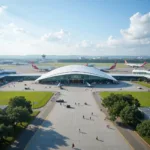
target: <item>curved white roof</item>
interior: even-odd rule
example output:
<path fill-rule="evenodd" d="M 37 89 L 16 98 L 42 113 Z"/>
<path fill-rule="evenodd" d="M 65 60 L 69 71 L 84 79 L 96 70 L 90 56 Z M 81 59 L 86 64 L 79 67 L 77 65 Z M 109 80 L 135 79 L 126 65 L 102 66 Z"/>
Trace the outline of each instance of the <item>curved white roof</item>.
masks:
<path fill-rule="evenodd" d="M 41 75 L 41 77 L 40 77 L 35 81 L 37 81 L 48 78 L 58 76 L 64 75 L 77 74 L 89 75 L 94 76 L 100 77 L 108 79 L 115 81 L 118 81 L 110 75 L 103 72 L 98 69 L 94 68 L 95 67 L 91 67 L 80 65 L 68 65 L 70 66 L 66 66 L 55 69 L 45 74 Z"/>

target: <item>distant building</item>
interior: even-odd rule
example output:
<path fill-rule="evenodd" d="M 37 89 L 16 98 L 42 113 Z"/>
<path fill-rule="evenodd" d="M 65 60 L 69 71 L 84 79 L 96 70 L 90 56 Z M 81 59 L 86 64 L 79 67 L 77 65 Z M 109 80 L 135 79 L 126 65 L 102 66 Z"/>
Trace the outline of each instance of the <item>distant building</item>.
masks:
<path fill-rule="evenodd" d="M 16 71 L 14 70 L 10 70 L 0 69 L 0 76 L 5 75 L 12 74 L 16 74 Z"/>

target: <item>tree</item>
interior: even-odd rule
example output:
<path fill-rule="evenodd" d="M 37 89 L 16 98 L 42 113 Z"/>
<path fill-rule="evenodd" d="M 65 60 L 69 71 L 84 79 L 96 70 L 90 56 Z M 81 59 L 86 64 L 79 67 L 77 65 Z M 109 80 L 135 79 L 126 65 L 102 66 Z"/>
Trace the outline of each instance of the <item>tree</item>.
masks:
<path fill-rule="evenodd" d="M 120 94 L 115 94 L 111 93 L 110 95 L 103 99 L 103 104 L 104 106 L 109 108 L 113 106 L 114 104 L 114 103 L 122 101 L 121 102 L 123 101 L 129 104 L 130 106 L 135 105 L 136 107 L 140 107 L 140 105 L 139 101 L 132 96 L 133 95 L 128 94 L 124 95 Z"/>
<path fill-rule="evenodd" d="M 5 137 L 10 136 L 13 132 L 13 127 L 11 125 L 7 126 L 3 125 L 5 124 L 0 124 L 0 139 L 3 140 L 4 138 Z"/>
<path fill-rule="evenodd" d="M 10 121 L 5 111 L 4 110 L 0 110 L 0 124 L 10 125 Z"/>
<path fill-rule="evenodd" d="M 24 98 L 26 97 L 20 96 L 16 96 L 18 97 L 15 97 L 11 99 L 10 98 L 9 105 L 11 107 L 19 107 L 20 106 L 24 108 L 25 107 L 26 107 L 31 115 L 32 111 L 32 106 L 31 101 L 28 101 Z"/>
<path fill-rule="evenodd" d="M 18 123 L 19 121 L 22 125 L 22 122 L 27 122 L 29 120 L 30 116 L 30 114 L 27 108 L 17 107 L 16 106 L 15 111 L 19 113 L 18 118 Z"/>
<path fill-rule="evenodd" d="M 109 113 L 112 118 L 113 115 L 113 119 L 115 116 L 115 118 L 121 115 L 120 114 L 120 113 L 124 107 L 128 105 L 128 103 L 122 100 L 117 102 L 116 102 L 111 106 L 113 107 L 109 108 Z"/>
<path fill-rule="evenodd" d="M 133 105 L 137 107 L 140 107 L 140 104 L 138 100 L 134 98 L 131 94 L 125 94 L 127 95 L 123 95 L 122 98 L 125 102 L 126 101 L 131 107 Z"/>
<path fill-rule="evenodd" d="M 136 128 L 139 134 L 143 136 L 150 137 L 150 120 L 146 120 L 142 122 L 143 123 L 138 124 Z"/>
<path fill-rule="evenodd" d="M 18 107 L 12 108 L 14 107 L 9 107 L 7 110 L 7 112 L 8 116 L 11 121 L 13 125 L 16 125 L 16 123 L 20 122 L 20 123 L 28 121 L 28 120 L 30 116 L 30 114 L 27 108 Z"/>
<path fill-rule="evenodd" d="M 139 122 L 139 117 L 141 120 L 142 115 L 141 112 L 136 108 L 138 107 L 132 106 L 127 106 L 120 112 L 120 116 L 123 122 L 127 124 L 131 125 L 135 127 Z"/>
<path fill-rule="evenodd" d="M 111 93 L 110 95 L 103 99 L 103 104 L 104 106 L 110 108 L 108 107 L 112 107 L 113 104 L 118 101 L 122 100 L 122 95 L 120 94 L 115 94 Z"/>

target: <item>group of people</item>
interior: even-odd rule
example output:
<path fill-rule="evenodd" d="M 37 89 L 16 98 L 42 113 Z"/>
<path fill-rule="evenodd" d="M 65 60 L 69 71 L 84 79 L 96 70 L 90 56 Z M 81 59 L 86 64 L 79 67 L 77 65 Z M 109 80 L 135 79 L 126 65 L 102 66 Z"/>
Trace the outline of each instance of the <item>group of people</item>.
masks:
<path fill-rule="evenodd" d="M 72 148 L 76 147 L 75 146 L 74 142 L 73 144 L 72 142 Z M 97 135 L 96 140 L 99 140 Z M 79 130 L 80 130 L 80 129 L 79 128 Z"/>
<path fill-rule="evenodd" d="M 92 119 L 91 115 L 92 117 L 94 115 L 92 111 L 91 113 L 90 120 Z M 72 148 L 76 147 L 75 146 L 74 142 L 73 144 L 72 142 Z M 80 104 L 81 103 L 76 103 L 74 104 L 79 106 Z M 96 135 L 96 140 L 99 141 L 98 135 L 97 137 Z M 83 114 L 82 118 L 85 119 L 85 116 Z M 107 125 L 105 126 L 108 128 L 111 126 Z M 79 127 L 79 132 L 80 134 L 81 130 Z M 86 101 L 84 104 L 87 105 Z M 100 111 L 103 111 L 101 108 Z M 106 120 L 106 119 L 107 118 L 103 119 Z"/>

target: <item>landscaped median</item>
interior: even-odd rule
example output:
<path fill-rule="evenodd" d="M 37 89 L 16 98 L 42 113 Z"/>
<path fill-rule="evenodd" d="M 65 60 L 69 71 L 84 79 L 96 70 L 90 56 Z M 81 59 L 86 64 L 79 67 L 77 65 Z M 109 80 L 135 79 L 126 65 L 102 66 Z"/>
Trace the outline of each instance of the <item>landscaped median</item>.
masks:
<path fill-rule="evenodd" d="M 32 108 L 35 109 L 43 107 L 51 98 L 53 95 L 53 93 L 51 92 L 42 92 L 26 91 L 21 92 L 19 91 L 8 91 L 4 92 L 0 92 L 0 105 L 8 105 L 9 102 L 11 98 L 18 96 L 24 96 L 29 102 L 30 100 L 32 104 Z"/>
<path fill-rule="evenodd" d="M 145 141 L 149 144 L 150 144 L 150 121 L 148 120 L 143 121 L 143 114 L 137 109 L 141 106 L 143 106 L 150 107 L 150 92 L 134 92 L 120 91 L 118 92 L 101 92 L 99 93 L 103 101 L 102 103 L 104 107 L 106 107 L 110 116 L 110 119 L 114 121 L 119 118 L 121 119 L 121 123 L 122 121 L 125 125 L 132 126 L 133 130 L 134 128 L 136 133 L 137 131 Z"/>

